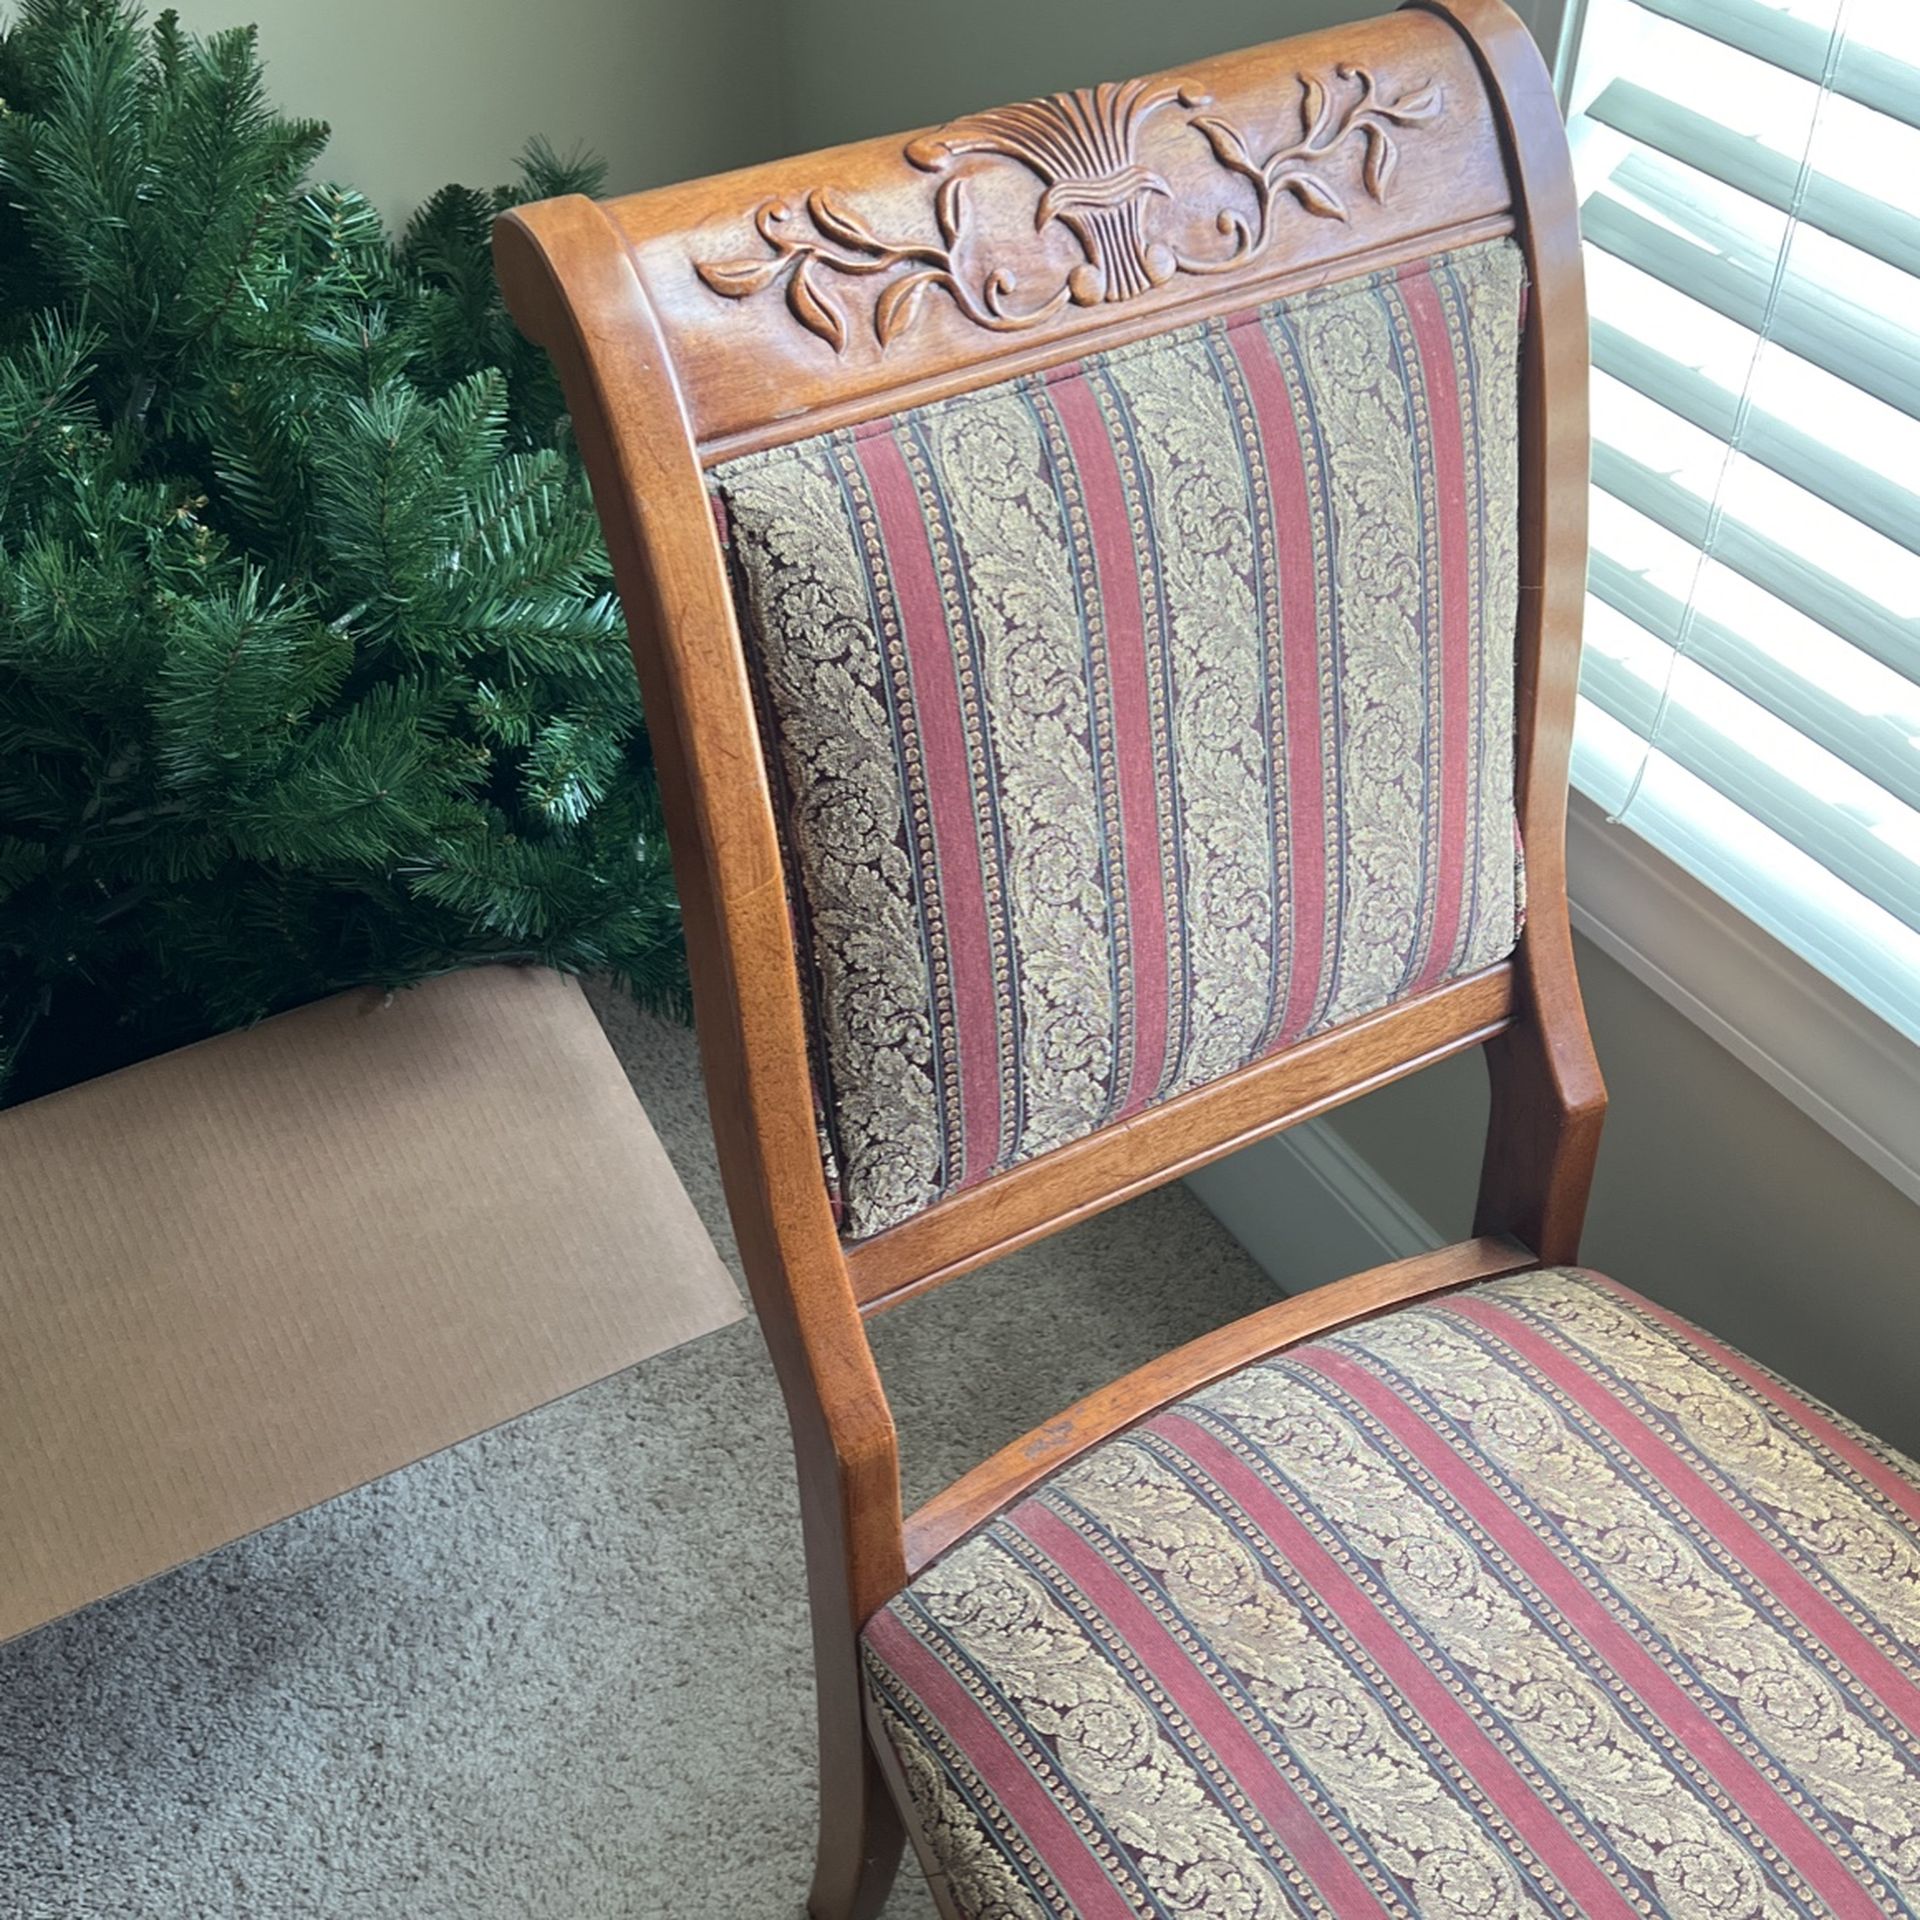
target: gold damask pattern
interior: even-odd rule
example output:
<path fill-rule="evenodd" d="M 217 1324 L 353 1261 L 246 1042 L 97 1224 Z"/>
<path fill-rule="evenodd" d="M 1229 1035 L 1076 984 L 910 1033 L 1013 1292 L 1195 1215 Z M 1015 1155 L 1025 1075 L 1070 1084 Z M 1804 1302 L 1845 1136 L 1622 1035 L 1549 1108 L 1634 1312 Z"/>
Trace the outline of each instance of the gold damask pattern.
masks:
<path fill-rule="evenodd" d="M 788 836 L 827 1125 L 849 1233 L 866 1236 L 1003 1169 L 1335 1025 L 1495 961 L 1512 949 L 1520 917 L 1512 792 L 1520 253 L 1500 241 L 1326 288 L 891 418 L 724 464 L 716 473 Z"/>
<path fill-rule="evenodd" d="M 924 1574 L 867 1628 L 868 1678 L 931 1850 L 961 1915 L 1423 1916 L 1423 1920 L 1611 1914 L 1713 1919 L 1920 1914 L 1920 1469 L 1726 1348 L 1597 1275 L 1554 1269 L 1490 1283 L 1330 1335 L 1231 1377 L 1090 1454 Z"/>

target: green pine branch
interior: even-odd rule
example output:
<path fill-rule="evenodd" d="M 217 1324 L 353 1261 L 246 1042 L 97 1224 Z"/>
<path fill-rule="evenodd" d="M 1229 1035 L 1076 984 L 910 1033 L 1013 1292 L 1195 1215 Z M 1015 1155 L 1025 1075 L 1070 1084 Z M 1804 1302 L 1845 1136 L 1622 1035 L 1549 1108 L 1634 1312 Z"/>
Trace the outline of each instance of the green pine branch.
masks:
<path fill-rule="evenodd" d="M 274 111 L 251 29 L 198 38 L 121 0 L 22 0 L 0 38 L 0 1086 L 15 1096 L 356 983 L 398 984 L 491 959 L 610 970 L 655 1006 L 685 1001 L 678 921 L 639 704 L 605 555 L 549 365 L 511 327 L 491 277 L 489 226 L 516 199 L 598 190 L 595 164 L 531 143 L 514 186 L 436 193 L 395 244 L 363 194 L 310 178 L 326 129 Z"/>

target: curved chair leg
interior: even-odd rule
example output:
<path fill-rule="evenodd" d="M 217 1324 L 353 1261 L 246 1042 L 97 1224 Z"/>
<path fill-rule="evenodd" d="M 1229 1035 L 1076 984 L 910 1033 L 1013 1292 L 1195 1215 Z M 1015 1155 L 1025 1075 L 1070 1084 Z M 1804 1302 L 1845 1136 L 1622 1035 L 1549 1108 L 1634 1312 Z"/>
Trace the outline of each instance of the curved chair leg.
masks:
<path fill-rule="evenodd" d="M 829 1675 L 822 1671 L 820 1688 L 821 1758 L 819 1849 L 808 1909 L 811 1920 L 874 1920 L 884 1907 L 902 1856 L 905 1836 L 898 1809 L 866 1738 L 856 1660 L 850 1686 L 836 1685 L 829 1696 Z"/>

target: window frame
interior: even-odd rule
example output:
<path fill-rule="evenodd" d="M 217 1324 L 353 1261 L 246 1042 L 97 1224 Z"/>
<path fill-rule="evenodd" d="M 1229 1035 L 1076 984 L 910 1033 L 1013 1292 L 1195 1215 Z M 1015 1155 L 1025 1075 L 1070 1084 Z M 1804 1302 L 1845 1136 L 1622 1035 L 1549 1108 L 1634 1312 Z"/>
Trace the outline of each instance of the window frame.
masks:
<path fill-rule="evenodd" d="M 1704 883 L 1628 819 L 1614 823 L 1601 805 L 1576 786 L 1569 795 L 1567 868 L 1571 918 L 1578 931 L 1915 1203 L 1920 1205 L 1920 1045 L 1806 960 L 1734 903 Z M 1536 0 L 1529 22 L 1553 66 L 1562 110 L 1566 110 L 1587 12 L 1587 0 Z"/>

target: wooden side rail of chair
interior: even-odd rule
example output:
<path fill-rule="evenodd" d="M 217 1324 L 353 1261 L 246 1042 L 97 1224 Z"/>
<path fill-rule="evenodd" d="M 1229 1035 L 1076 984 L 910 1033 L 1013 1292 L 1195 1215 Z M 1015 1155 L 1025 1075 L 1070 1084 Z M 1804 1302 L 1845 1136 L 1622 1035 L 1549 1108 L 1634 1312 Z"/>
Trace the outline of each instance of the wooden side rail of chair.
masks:
<path fill-rule="evenodd" d="M 1010 1443 L 908 1515 L 904 1525 L 908 1577 L 916 1577 L 957 1541 L 972 1533 L 1087 1450 L 1220 1379 L 1305 1341 L 1400 1306 L 1483 1280 L 1531 1270 L 1539 1264 L 1533 1252 L 1511 1236 L 1488 1236 L 1455 1243 L 1361 1272 L 1292 1297 L 1191 1341 L 1091 1393 L 1059 1416 Z"/>

